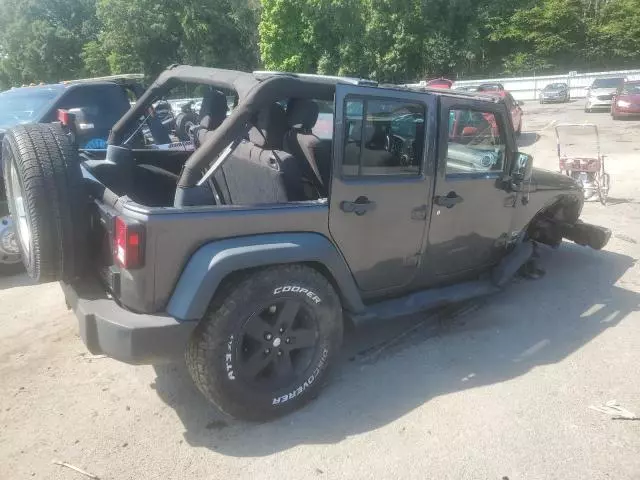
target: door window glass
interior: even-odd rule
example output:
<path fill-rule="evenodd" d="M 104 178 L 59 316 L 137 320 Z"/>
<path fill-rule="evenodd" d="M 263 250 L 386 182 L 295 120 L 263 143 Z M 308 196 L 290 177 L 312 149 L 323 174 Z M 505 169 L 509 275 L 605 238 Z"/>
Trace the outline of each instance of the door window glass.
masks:
<path fill-rule="evenodd" d="M 470 174 L 499 172 L 503 170 L 505 154 L 505 145 L 501 133 L 501 128 L 494 113 L 462 109 L 451 109 L 449 117 L 449 130 L 446 161 L 446 175 L 461 174 Z"/>
<path fill-rule="evenodd" d="M 393 100 L 368 100 L 358 99 L 347 101 L 345 105 L 345 142 L 342 171 L 343 175 L 351 176 L 356 175 L 364 176 L 385 175 L 416 175 L 420 173 L 424 151 L 424 143 L 426 110 L 423 104 Z"/>

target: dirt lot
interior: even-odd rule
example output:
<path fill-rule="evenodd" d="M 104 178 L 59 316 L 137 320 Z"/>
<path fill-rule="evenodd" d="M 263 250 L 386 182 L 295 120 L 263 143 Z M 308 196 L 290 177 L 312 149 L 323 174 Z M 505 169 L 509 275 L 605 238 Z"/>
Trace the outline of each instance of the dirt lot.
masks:
<path fill-rule="evenodd" d="M 635 260 L 640 256 L 640 168 L 640 121 L 613 122 L 606 113 L 585 115 L 581 103 L 539 106 L 531 101 L 524 106 L 526 113 L 523 149 L 536 155 L 536 165 L 556 169 L 553 121 L 594 121 L 599 125 L 613 183 L 610 206 L 588 203 L 584 218 L 613 228 L 615 235 L 606 251 L 598 253 L 566 243 L 559 251 L 542 251 L 547 277 L 537 281 L 517 280 L 504 294 L 448 312 L 399 320 L 391 325 L 369 325 L 349 335 L 344 361 L 320 399 L 302 411 L 271 424 L 253 425 L 221 418 L 194 390 L 183 367 L 131 367 L 106 358 L 91 358 L 77 336 L 75 319 L 67 311 L 58 285 L 31 286 L 22 276 L 0 280 L 0 479 L 82 479 L 81 474 L 52 464 L 52 459 L 69 462 L 105 479 L 299 479 L 303 478 L 504 479 L 640 479 L 640 422 L 616 420 L 588 408 L 612 400 L 640 415 L 640 270 Z"/>

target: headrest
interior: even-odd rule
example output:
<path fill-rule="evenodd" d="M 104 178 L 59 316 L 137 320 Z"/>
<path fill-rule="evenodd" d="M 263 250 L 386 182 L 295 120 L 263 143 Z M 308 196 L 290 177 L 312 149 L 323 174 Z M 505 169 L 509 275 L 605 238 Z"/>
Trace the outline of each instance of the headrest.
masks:
<path fill-rule="evenodd" d="M 255 145 L 264 149 L 281 150 L 284 136 L 287 130 L 287 125 L 286 116 L 283 108 L 279 104 L 275 103 L 259 111 L 257 116 L 254 127 L 249 130 L 249 140 Z"/>
<path fill-rule="evenodd" d="M 312 100 L 300 98 L 293 98 L 288 102 L 287 109 L 287 120 L 290 128 L 299 129 L 305 131 L 310 131 L 315 125 L 317 121 L 319 113 L 319 106 Z"/>
<path fill-rule="evenodd" d="M 200 125 L 208 130 L 214 130 L 225 120 L 228 110 L 226 95 L 218 90 L 209 89 L 205 94 L 202 101 L 199 117 L 200 117 Z"/>

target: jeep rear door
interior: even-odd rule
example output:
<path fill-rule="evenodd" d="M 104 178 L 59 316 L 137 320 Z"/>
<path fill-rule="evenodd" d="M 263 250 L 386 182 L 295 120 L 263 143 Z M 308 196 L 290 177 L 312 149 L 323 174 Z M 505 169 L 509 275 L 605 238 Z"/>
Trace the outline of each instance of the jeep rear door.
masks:
<path fill-rule="evenodd" d="M 345 258 L 361 291 L 376 292 L 402 288 L 411 282 L 415 276 L 421 255 L 431 194 L 432 170 L 429 154 L 432 150 L 427 143 L 428 132 L 435 128 L 435 97 L 414 92 L 338 84 L 336 91 L 333 171 L 330 195 L 330 232 Z"/>
<path fill-rule="evenodd" d="M 439 283 L 446 279 L 452 280 L 483 269 L 499 260 L 506 244 L 512 237 L 510 230 L 514 209 L 515 196 L 509 190 L 504 180 L 510 168 L 516 149 L 511 125 L 507 118 L 508 113 L 503 104 L 471 99 L 442 96 L 440 104 L 438 142 L 438 158 L 435 189 L 427 246 L 421 276 L 430 283 Z"/>

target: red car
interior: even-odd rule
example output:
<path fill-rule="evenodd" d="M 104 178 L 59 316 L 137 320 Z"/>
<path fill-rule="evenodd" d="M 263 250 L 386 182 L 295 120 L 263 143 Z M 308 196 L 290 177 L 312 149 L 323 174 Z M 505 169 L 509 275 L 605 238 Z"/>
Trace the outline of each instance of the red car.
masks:
<path fill-rule="evenodd" d="M 523 111 L 521 107 L 521 102 L 514 99 L 512 95 L 508 92 L 504 90 L 497 90 L 489 91 L 485 90 L 480 93 L 497 96 L 503 98 L 507 107 L 511 113 L 512 121 L 514 130 L 517 136 L 520 136 L 522 129 L 522 123 Z"/>
<path fill-rule="evenodd" d="M 640 81 L 633 81 L 627 82 L 618 90 L 612 101 L 611 114 L 614 120 L 617 120 L 623 117 L 640 116 Z"/>
<path fill-rule="evenodd" d="M 443 78 L 437 78 L 439 79 L 435 79 L 428 81 L 427 80 L 426 86 L 432 88 L 436 88 L 451 89 L 452 86 L 454 82 L 451 80 Z"/>

